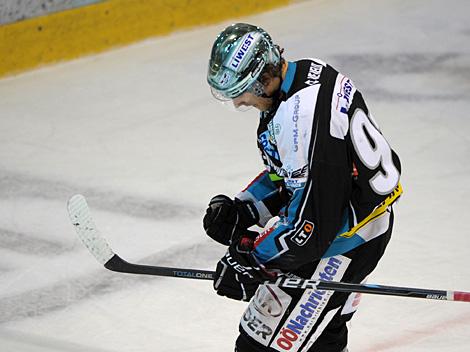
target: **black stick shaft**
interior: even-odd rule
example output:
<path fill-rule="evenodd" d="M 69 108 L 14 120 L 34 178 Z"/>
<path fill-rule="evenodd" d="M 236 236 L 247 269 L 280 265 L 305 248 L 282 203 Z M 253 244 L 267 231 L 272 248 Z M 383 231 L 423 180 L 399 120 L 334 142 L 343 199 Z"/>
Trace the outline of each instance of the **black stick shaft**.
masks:
<path fill-rule="evenodd" d="M 366 284 L 356 284 L 318 280 L 302 279 L 296 278 L 281 277 L 274 281 L 266 281 L 265 284 L 272 284 L 283 288 L 306 289 L 329 290 L 348 293 L 353 292 L 380 295 L 420 298 L 424 299 L 445 300 L 470 302 L 470 292 L 451 291 L 427 289 L 401 287 Z M 126 261 L 115 254 L 104 266 L 108 269 L 117 272 L 158 276 L 177 277 L 181 278 L 205 280 L 213 280 L 216 272 L 203 270 L 145 265 L 133 264 Z"/>
<path fill-rule="evenodd" d="M 130 263 L 117 256 L 95 226 L 85 199 L 82 195 L 75 195 L 69 199 L 67 206 L 70 218 L 80 239 L 98 261 L 110 270 L 125 273 L 186 278 L 204 280 L 214 280 L 215 275 L 214 271 L 144 265 Z M 374 285 L 370 284 L 355 284 L 339 282 L 305 279 L 282 276 L 274 281 L 266 281 L 265 284 L 276 285 L 283 288 L 325 290 L 329 290 L 341 292 L 352 292 L 394 296 L 411 297 L 440 300 L 446 300 L 470 302 L 470 292 L 448 291 Z"/>
<path fill-rule="evenodd" d="M 124 260 L 116 254 L 108 261 L 104 265 L 107 269 L 118 272 L 125 273 L 140 274 L 158 276 L 176 277 L 185 278 L 207 280 L 213 280 L 215 272 L 195 269 L 190 269 L 167 267 L 145 265 L 133 264 Z"/>

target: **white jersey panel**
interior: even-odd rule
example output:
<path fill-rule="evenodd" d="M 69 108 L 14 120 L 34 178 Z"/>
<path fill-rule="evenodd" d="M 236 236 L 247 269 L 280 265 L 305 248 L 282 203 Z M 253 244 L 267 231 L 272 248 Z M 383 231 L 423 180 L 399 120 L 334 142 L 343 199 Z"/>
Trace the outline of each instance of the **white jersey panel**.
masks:
<path fill-rule="evenodd" d="M 348 132 L 349 126 L 348 112 L 356 89 L 352 81 L 347 77 L 339 73 L 336 78 L 335 86 L 333 92 L 331 103 L 331 105 L 330 136 L 343 140 Z"/>
<path fill-rule="evenodd" d="M 308 151 L 310 143 L 315 105 L 320 85 L 313 85 L 297 92 L 286 101 L 281 104 L 272 121 L 273 128 L 278 150 L 283 170 L 286 176 L 285 179 L 286 186 L 290 188 L 296 188 L 304 185 L 308 176 Z"/>

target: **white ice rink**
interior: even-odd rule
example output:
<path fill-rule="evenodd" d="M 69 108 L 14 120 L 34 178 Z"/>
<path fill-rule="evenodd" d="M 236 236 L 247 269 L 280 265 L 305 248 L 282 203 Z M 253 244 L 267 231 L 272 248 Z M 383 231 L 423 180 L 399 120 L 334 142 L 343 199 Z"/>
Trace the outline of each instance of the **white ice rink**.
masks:
<path fill-rule="evenodd" d="M 159 265 L 186 266 L 212 270 L 225 249 L 206 238 L 200 222 L 209 197 L 218 193 L 235 194 L 263 167 L 256 148 L 257 112 L 231 113 L 212 99 L 205 81 L 206 66 L 213 39 L 230 22 L 149 40 L 121 49 L 0 80 L 0 351 L 179 352 L 213 352 L 232 351 L 240 316 L 246 304 L 225 299 L 214 294 L 210 282 L 117 274 L 104 270 L 78 241 L 66 213 L 66 201 L 74 192 L 86 195 L 96 221 L 117 253 L 130 261 Z M 300 2 L 266 14 L 238 19 L 263 26 L 286 51 L 285 58 L 320 57 L 353 79 L 364 95 L 383 132 L 402 159 L 404 193 L 398 207 L 394 235 L 384 258 L 368 282 L 391 285 L 470 291 L 470 3 L 466 0 L 332 0 Z M 470 352 L 470 304 L 365 295 L 350 328 L 350 352 L 406 351 L 417 352 L 437 351 Z"/>

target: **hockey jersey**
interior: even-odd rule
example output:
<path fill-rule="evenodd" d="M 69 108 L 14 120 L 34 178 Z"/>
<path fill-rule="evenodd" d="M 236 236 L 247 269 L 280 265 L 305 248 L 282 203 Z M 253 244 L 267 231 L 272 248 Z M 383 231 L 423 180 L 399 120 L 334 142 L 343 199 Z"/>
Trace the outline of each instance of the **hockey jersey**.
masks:
<path fill-rule="evenodd" d="M 362 96 L 350 79 L 319 59 L 305 59 L 289 63 L 281 88 L 280 98 L 272 110 L 261 113 L 258 131 L 258 145 L 266 169 L 236 197 L 253 201 L 260 214 L 260 225 L 264 227 L 269 219 L 278 215 L 277 221 L 256 239 L 253 254 L 258 261 L 267 267 L 290 271 L 321 258 L 344 253 L 383 233 L 388 226 L 391 206 L 403 191 L 399 183 L 401 168 L 399 158 L 391 148 L 368 109 Z"/>

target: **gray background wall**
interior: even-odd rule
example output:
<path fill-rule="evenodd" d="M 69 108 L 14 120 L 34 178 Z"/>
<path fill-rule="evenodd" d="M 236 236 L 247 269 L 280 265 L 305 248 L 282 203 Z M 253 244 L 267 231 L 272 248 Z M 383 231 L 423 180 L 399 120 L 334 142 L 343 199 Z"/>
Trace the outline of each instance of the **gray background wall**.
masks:
<path fill-rule="evenodd" d="M 52 12 L 56 12 L 103 1 L 104 0 L 0 0 L 0 25 L 14 22 L 33 17 L 45 15 Z"/>

